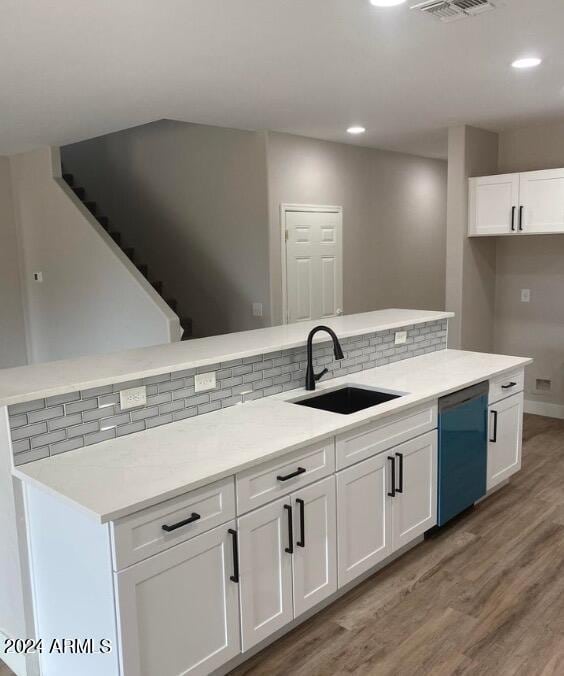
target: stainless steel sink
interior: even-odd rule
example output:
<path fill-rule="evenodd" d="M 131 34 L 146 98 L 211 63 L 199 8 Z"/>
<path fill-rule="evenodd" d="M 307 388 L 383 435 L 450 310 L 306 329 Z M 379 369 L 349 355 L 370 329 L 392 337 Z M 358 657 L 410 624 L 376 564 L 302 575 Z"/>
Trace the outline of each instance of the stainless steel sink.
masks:
<path fill-rule="evenodd" d="M 291 401 L 295 404 L 346 415 L 379 405 L 388 401 L 401 397 L 402 394 L 381 391 L 353 386 L 345 386 L 337 389 L 328 391 L 321 394 Z"/>

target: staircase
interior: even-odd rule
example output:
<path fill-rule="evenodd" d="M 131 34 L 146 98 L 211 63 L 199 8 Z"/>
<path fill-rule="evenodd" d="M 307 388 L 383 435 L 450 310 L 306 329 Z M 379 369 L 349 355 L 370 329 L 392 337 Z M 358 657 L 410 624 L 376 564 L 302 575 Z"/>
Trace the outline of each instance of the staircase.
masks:
<path fill-rule="evenodd" d="M 65 173 L 63 168 L 63 178 L 76 195 L 124 253 L 134 264 L 140 272 L 151 284 L 156 291 L 164 300 L 174 313 L 178 314 L 178 305 L 177 300 L 166 295 L 164 288 L 163 282 L 158 280 L 152 280 L 147 264 L 136 261 L 135 249 L 130 246 L 126 246 L 122 239 L 121 233 L 111 226 L 108 217 L 98 213 L 98 208 L 96 202 L 89 200 L 87 196 L 85 188 L 75 185 L 75 178 L 73 174 L 69 173 Z M 187 340 L 192 338 L 192 321 L 189 317 L 180 317 L 180 324 L 183 330 L 182 341 Z"/>

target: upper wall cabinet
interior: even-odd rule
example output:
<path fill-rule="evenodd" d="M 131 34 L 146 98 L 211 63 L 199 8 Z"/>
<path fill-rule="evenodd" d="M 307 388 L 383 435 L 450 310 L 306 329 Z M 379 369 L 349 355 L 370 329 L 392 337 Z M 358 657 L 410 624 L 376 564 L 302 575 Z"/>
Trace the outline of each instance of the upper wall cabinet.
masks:
<path fill-rule="evenodd" d="M 469 236 L 479 236 L 564 233 L 564 169 L 548 170 L 473 178 L 469 179 Z"/>

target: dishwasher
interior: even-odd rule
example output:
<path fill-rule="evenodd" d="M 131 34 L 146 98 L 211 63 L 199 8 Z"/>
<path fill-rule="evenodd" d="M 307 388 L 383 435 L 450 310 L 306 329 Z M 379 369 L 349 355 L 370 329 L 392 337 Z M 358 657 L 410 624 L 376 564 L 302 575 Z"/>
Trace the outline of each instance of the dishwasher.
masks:
<path fill-rule="evenodd" d="M 437 526 L 442 526 L 455 516 L 471 506 L 486 494 L 487 458 L 487 448 L 488 442 L 487 429 L 488 393 L 489 383 L 486 381 L 440 398 L 438 404 L 439 419 L 438 430 L 438 499 Z"/>

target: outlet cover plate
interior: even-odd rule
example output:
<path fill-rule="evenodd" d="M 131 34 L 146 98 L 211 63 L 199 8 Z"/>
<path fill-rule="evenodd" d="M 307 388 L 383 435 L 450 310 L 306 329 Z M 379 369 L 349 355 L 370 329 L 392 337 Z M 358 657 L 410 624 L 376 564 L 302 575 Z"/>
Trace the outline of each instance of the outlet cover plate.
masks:
<path fill-rule="evenodd" d="M 144 386 L 127 389 L 120 391 L 120 407 L 122 410 L 126 410 L 146 405 L 146 387 Z"/>
<path fill-rule="evenodd" d="M 399 331 L 395 333 L 395 345 L 399 345 L 404 344 L 407 342 L 407 331 Z"/>
<path fill-rule="evenodd" d="M 210 390 L 216 388 L 216 372 L 208 372 L 204 373 L 195 375 L 194 382 L 195 392 L 200 392 Z"/>

